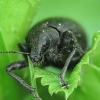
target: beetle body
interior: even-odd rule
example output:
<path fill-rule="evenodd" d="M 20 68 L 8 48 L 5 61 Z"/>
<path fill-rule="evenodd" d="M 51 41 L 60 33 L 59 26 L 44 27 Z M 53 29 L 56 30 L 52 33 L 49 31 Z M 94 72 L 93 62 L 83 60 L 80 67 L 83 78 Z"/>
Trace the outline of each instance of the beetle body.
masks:
<path fill-rule="evenodd" d="M 43 63 L 50 62 L 49 65 L 52 62 L 59 64 L 57 63 L 62 63 L 64 64 L 71 51 L 72 51 L 76 44 L 73 38 L 69 33 L 70 31 L 74 33 L 71 33 L 76 37 L 77 41 L 81 46 L 83 50 L 85 50 L 87 46 L 86 34 L 85 33 L 81 27 L 75 22 L 74 22 L 71 20 L 64 18 L 53 18 L 48 20 L 46 20 L 35 25 L 29 32 L 26 38 L 26 41 L 28 49 L 30 53 L 30 57 L 34 63 L 36 59 L 38 63 L 39 62 L 42 61 Z M 75 58 L 79 58 L 78 57 L 82 54 L 76 53 L 73 59 Z M 75 59 L 77 60 L 79 59 Z"/>

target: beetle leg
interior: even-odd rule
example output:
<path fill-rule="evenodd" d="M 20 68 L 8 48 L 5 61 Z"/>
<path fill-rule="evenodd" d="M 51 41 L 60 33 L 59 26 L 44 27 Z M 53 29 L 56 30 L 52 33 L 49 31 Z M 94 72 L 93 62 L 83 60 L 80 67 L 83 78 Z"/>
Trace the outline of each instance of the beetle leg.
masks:
<path fill-rule="evenodd" d="M 76 49 L 78 48 L 74 48 L 72 52 L 70 54 L 66 61 L 64 66 L 59 76 L 60 77 L 60 81 L 63 88 L 64 85 L 67 89 L 68 88 L 68 84 L 64 81 L 64 77 L 65 75 L 70 62 L 71 62 L 71 61 L 73 57 L 76 52 Z"/>
<path fill-rule="evenodd" d="M 33 94 L 36 99 L 37 100 L 41 100 L 35 90 L 36 89 L 30 86 L 23 80 L 18 76 L 12 73 L 13 70 L 19 70 L 28 66 L 28 61 L 18 61 L 13 63 L 12 63 L 6 67 L 6 70 L 10 76 L 14 78 L 16 80 L 24 87 L 31 93 L 33 93 Z"/>
<path fill-rule="evenodd" d="M 77 38 L 72 34 L 75 34 L 71 31 L 67 31 L 69 32 L 67 33 L 71 35 L 73 40 L 75 44 L 75 48 L 77 48 L 77 50 L 81 58 L 83 56 L 84 52 L 82 48 L 77 40 Z"/>
<path fill-rule="evenodd" d="M 64 33 L 68 36 L 69 34 L 70 38 L 72 38 L 71 42 L 72 40 L 74 43 L 72 52 L 71 52 L 66 61 L 61 73 L 60 72 L 59 78 L 60 76 L 62 86 L 66 86 L 68 89 L 68 84 L 64 81 L 64 77 L 66 73 L 67 69 L 69 65 L 69 64 L 73 58 L 75 53 L 78 52 L 81 58 L 83 56 L 84 52 L 77 40 L 78 39 L 74 36 L 76 35 L 72 35 L 75 34 L 71 31 L 65 31 Z M 77 57 L 76 59 L 78 59 Z"/>

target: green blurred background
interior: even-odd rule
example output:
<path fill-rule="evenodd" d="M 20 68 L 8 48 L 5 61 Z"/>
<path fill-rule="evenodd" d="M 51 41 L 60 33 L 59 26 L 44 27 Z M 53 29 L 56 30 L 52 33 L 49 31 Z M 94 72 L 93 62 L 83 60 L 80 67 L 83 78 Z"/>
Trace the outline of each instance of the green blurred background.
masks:
<path fill-rule="evenodd" d="M 63 17 L 67 17 L 74 20 L 80 24 L 84 29 L 86 32 L 88 39 L 88 44 L 91 45 L 92 37 L 94 33 L 95 32 L 100 30 L 100 24 L 99 26 L 100 20 L 100 0 L 20 0 L 1 0 L 0 3 L 0 31 L 2 35 L 5 45 L 6 49 L 9 50 L 14 50 L 12 49 L 18 50 L 18 48 L 17 44 L 20 40 L 20 42 L 24 42 L 24 39 L 29 28 L 39 21 L 49 17 L 56 17 L 60 16 Z M 30 97 L 27 97 L 28 92 L 25 91 L 20 85 L 16 83 L 16 81 L 11 78 L 6 74 L 5 70 L 5 66 L 9 64 L 11 62 L 21 59 L 23 59 L 23 57 L 19 55 L 11 55 L 7 58 L 10 60 L 6 63 L 1 64 L 0 69 L 0 90 L 4 89 L 2 90 L 4 91 L 0 91 L 0 100 L 13 100 L 11 99 L 18 100 L 30 100 Z M 28 76 L 27 70 L 25 70 L 23 75 L 23 71 L 17 74 L 21 75 L 23 78 L 27 78 Z M 3 57 L 0 54 L 0 62 L 4 61 Z M 5 49 L 1 47 L 1 45 L 0 44 L 0 50 L 4 50 Z M 5 87 L 9 89 L 6 91 Z M 11 93 L 13 93 L 13 97 L 10 96 L 12 96 Z"/>

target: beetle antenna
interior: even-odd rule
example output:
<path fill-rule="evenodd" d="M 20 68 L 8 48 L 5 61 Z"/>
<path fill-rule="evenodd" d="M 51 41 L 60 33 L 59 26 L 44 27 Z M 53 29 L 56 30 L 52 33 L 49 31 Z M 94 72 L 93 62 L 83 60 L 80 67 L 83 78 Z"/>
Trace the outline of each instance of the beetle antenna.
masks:
<path fill-rule="evenodd" d="M 24 52 L 14 51 L 0 51 L 1 54 L 10 53 L 20 54 L 24 54 L 28 55 L 29 53 L 28 52 Z"/>

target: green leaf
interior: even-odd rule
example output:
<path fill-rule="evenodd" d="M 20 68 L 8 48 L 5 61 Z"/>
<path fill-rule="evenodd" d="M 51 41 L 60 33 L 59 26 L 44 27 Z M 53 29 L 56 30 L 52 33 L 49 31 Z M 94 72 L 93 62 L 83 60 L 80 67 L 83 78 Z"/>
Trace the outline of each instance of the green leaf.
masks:
<path fill-rule="evenodd" d="M 100 60 L 99 62 L 100 58 L 100 32 L 96 32 L 94 35 L 93 39 L 92 46 L 91 50 L 87 53 L 86 54 L 83 58 L 82 61 L 80 76 L 80 81 L 78 86 L 75 90 L 71 95 L 69 99 L 70 100 L 74 100 L 72 99 L 77 98 L 79 100 L 99 100 L 100 98 L 99 96 L 100 92 Z"/>
<path fill-rule="evenodd" d="M 35 71 L 35 67 L 39 67 L 39 65 L 37 64 L 33 64 L 29 57 L 28 58 L 29 66 L 30 74 L 31 82 L 31 86 L 36 89 L 36 92 L 38 96 L 37 89 L 36 80 L 34 75 Z M 32 95 L 32 100 L 35 100 L 33 93 Z"/>
<path fill-rule="evenodd" d="M 68 80 L 69 86 L 69 87 L 67 90 L 66 88 L 62 88 L 60 82 L 60 77 L 59 79 L 58 74 L 55 74 L 58 73 L 55 69 L 55 72 L 57 73 L 51 72 L 52 71 L 48 71 L 44 69 L 40 69 L 39 67 L 35 67 L 35 70 L 34 77 L 37 78 L 41 77 L 42 79 L 41 80 L 41 84 L 44 86 L 48 85 L 48 90 L 52 97 L 53 93 L 57 94 L 59 92 L 63 92 L 65 95 L 65 100 L 67 100 L 67 99 L 72 92 L 73 92 L 74 88 L 76 88 L 78 84 L 78 82 L 80 79 L 79 73 L 81 70 L 81 68 L 80 63 L 73 71 L 69 79 L 69 80 L 66 78 L 66 82 Z M 53 69 L 52 66 L 51 68 Z"/>
<path fill-rule="evenodd" d="M 36 81 L 34 77 L 34 71 L 35 73 L 34 68 L 35 67 L 30 59 L 28 57 L 29 65 L 30 74 L 31 82 L 31 86 L 35 87 L 36 88 L 37 88 L 36 83 Z M 33 66 L 34 66 L 34 67 L 33 68 Z"/>
<path fill-rule="evenodd" d="M 53 93 L 57 94 L 59 92 L 64 92 L 65 96 L 65 99 L 67 100 L 67 99 L 71 93 L 72 93 L 74 89 L 77 85 L 77 84 L 80 79 L 80 77 L 78 75 L 80 68 L 75 68 L 77 69 L 73 71 L 70 78 L 69 77 L 69 81 L 66 77 L 66 82 L 68 80 L 69 85 L 70 85 L 68 89 L 64 88 L 62 88 L 60 82 L 60 77 L 59 79 L 58 74 L 45 70 L 41 69 L 37 67 L 35 69 L 35 75 L 34 73 L 35 78 L 37 78 L 42 77 L 41 82 L 41 83 L 43 86 L 48 85 L 49 89 L 48 88 L 50 95 L 51 93 L 51 97 Z"/>
<path fill-rule="evenodd" d="M 9 60 L 8 55 L 6 54 L 0 54 L 0 100 L 7 100 L 5 99 L 10 100 L 18 100 L 19 98 L 17 89 L 15 92 L 15 88 L 18 88 L 15 84 L 11 77 L 9 76 L 5 69 L 6 66 L 10 63 Z M 2 40 L 1 32 L 0 34 L 0 51 L 6 51 L 3 39 Z"/>

